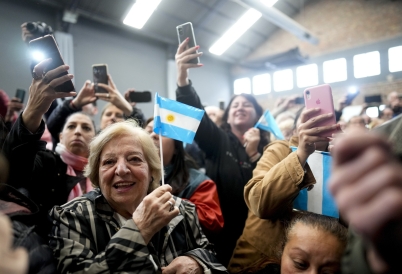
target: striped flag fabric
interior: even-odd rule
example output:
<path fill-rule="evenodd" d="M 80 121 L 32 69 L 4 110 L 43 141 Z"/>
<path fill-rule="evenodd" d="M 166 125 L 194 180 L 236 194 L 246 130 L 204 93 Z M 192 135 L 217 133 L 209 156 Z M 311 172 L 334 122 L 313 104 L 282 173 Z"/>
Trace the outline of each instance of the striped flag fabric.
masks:
<path fill-rule="evenodd" d="M 257 128 L 270 132 L 279 140 L 284 140 L 284 137 L 276 122 L 275 118 L 272 115 L 269 110 L 266 110 L 254 127 Z"/>
<path fill-rule="evenodd" d="M 153 131 L 157 134 L 190 144 L 193 142 L 195 135 L 205 111 L 179 102 L 162 97 L 155 93 L 154 120 L 154 126 Z"/>
<path fill-rule="evenodd" d="M 339 218 L 339 213 L 337 207 L 328 187 L 328 182 L 331 172 L 332 157 L 328 152 L 316 151 L 310 155 L 307 161 L 316 180 L 316 183 L 312 190 L 303 189 L 300 191 L 293 204 L 294 208 L 332 217 Z M 296 151 L 297 147 L 291 147 L 292 151 Z"/>

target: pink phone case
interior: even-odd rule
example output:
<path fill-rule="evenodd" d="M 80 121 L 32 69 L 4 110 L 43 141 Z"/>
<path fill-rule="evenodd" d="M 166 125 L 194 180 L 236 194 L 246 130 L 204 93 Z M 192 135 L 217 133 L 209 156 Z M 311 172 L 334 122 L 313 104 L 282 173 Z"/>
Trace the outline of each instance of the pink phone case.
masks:
<path fill-rule="evenodd" d="M 323 114 L 332 113 L 333 116 L 324 121 L 317 124 L 316 127 L 328 126 L 336 124 L 336 120 L 334 111 L 334 107 L 331 87 L 327 84 L 311 87 L 304 90 L 304 94 L 306 109 L 320 108 L 320 111 L 314 116 L 318 116 Z M 332 131 L 328 131 L 321 134 L 319 136 L 327 137 L 331 137 L 333 133 L 337 132 L 334 130 Z"/>

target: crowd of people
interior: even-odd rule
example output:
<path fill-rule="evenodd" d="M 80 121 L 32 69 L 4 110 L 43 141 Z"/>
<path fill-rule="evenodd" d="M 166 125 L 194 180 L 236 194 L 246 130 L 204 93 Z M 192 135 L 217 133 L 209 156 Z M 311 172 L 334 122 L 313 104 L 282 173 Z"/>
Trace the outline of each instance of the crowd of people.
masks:
<path fill-rule="evenodd" d="M 52 60 L 47 59 L 35 64 L 26 106 L 17 98 L 9 99 L 4 92 L 0 93 L 1 142 L 0 169 L 0 273 L 292 273 L 401 273 L 402 267 L 398 261 L 402 248 L 402 117 L 402 106 L 397 91 L 389 94 L 388 103 L 377 120 L 370 120 L 364 112 L 346 122 L 342 121 L 342 111 L 347 106 L 345 98 L 341 99 L 334 113 L 318 115 L 320 109 L 307 109 L 297 102 L 297 96 L 282 98 L 271 111 L 285 139 L 277 141 L 269 132 L 253 127 L 265 112 L 254 96 L 247 94 L 233 95 L 226 109 L 208 106 L 197 131 L 193 145 L 155 134 L 153 117 L 146 118 L 129 96 L 133 89 L 121 94 L 109 74 L 107 84 L 99 84 L 107 93 L 98 93 L 93 83 L 86 81 L 79 92 L 56 92 L 55 87 L 75 77 L 68 73 L 68 65 L 46 70 Z M 317 181 L 307 160 L 316 150 L 331 153 L 333 161 L 329 187 L 339 211 L 340 218 L 294 209 L 292 204 L 301 190 L 312 190 Z M 186 40 L 178 46 L 176 55 L 177 77 L 176 101 L 201 109 L 204 107 L 188 74 L 190 69 L 201 69 L 202 65 L 188 62 L 202 55 L 195 47 L 188 48 Z M 106 101 L 97 128 L 93 118 L 98 111 L 96 100 Z M 34 38 L 22 24 L 24 41 Z M 328 126 L 319 126 L 324 122 L 333 118 L 338 122 Z"/>

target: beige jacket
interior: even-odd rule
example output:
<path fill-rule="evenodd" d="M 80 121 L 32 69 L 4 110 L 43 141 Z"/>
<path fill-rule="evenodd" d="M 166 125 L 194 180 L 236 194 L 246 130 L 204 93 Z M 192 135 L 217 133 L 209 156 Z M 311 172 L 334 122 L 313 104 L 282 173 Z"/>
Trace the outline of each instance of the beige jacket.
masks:
<path fill-rule="evenodd" d="M 296 152 L 292 152 L 290 146 L 298 147 L 298 137 L 292 137 L 290 141 L 275 141 L 266 146 L 262 156 L 253 172 L 253 177 L 246 185 L 244 191 L 245 200 L 249 210 L 243 233 L 238 240 L 228 268 L 230 273 L 252 273 L 264 268 L 269 263 L 280 263 L 280 255 L 284 237 L 284 223 L 290 219 L 294 213 L 292 204 L 301 189 L 315 184 L 315 179 L 307 163 L 304 170 L 298 159 Z"/>

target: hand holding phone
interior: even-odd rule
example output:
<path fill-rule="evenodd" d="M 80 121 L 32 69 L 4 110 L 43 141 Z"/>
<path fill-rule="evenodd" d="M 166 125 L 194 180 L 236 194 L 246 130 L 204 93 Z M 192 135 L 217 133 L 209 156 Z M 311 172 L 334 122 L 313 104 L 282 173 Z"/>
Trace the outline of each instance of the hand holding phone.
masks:
<path fill-rule="evenodd" d="M 179 43 L 180 44 L 186 39 L 188 38 L 189 40 L 185 50 L 189 48 L 195 47 L 197 45 L 196 42 L 193 27 L 191 22 L 188 22 L 183 24 L 176 27 Z M 196 64 L 200 63 L 200 61 L 199 56 L 195 58 L 191 59 L 187 62 L 189 63 Z M 198 51 L 194 52 L 198 54 Z"/>
<path fill-rule="evenodd" d="M 32 62 L 35 66 L 45 59 L 51 58 L 51 61 L 47 63 L 46 67 L 46 71 L 54 70 L 61 66 L 65 65 L 55 40 L 52 35 L 45 35 L 45 36 L 29 41 L 29 48 L 32 58 Z M 67 80 L 54 88 L 56 92 L 68 92 L 75 91 L 74 85 L 71 80 Z M 64 70 L 59 74 L 52 79 L 63 77 L 62 76 L 68 75 L 68 71 Z"/>
<path fill-rule="evenodd" d="M 93 78 L 93 82 L 95 86 L 95 92 L 98 93 L 107 93 L 107 90 L 98 86 L 99 82 L 100 83 L 108 85 L 108 80 L 107 65 L 105 64 L 95 64 L 92 66 Z"/>
<path fill-rule="evenodd" d="M 310 118 L 326 114 L 332 114 L 332 116 L 327 119 L 321 120 L 314 126 L 319 127 L 326 127 L 331 126 L 336 124 L 334 104 L 332 97 L 332 91 L 330 85 L 324 84 L 326 85 L 317 86 L 305 89 L 304 92 L 304 98 L 306 109 L 314 109 L 319 108 L 319 111 L 312 113 Z M 319 134 L 321 135 L 319 136 L 330 137 L 334 131 L 326 131 Z"/>

